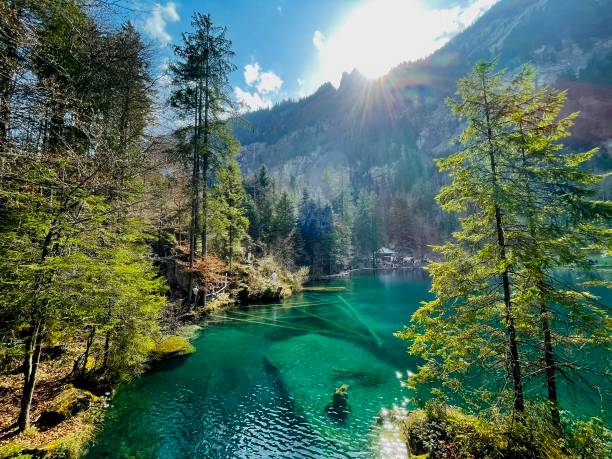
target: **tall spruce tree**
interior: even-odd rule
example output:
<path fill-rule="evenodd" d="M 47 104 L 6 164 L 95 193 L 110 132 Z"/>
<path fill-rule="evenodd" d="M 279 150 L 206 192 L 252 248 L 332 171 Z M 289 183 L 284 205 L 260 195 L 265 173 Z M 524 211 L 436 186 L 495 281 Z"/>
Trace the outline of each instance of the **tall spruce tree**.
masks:
<path fill-rule="evenodd" d="M 591 174 L 585 166 L 597 150 L 574 154 L 558 142 L 568 136 L 575 114 L 560 117 L 567 94 L 545 87 L 536 91 L 533 70 L 528 66 L 509 80 L 503 72 L 495 72 L 493 63 L 480 63 L 459 85 L 459 101 L 449 101 L 454 112 L 468 121 L 461 140 L 465 148 L 438 163 L 441 169 L 450 173 L 453 182 L 439 193 L 438 200 L 444 209 L 460 214 L 461 230 L 454 233 L 454 240 L 436 249 L 445 260 L 430 263 L 429 270 L 433 277 L 432 290 L 437 298 L 424 304 L 413 316 L 413 326 L 399 335 L 414 340 L 409 350 L 427 360 L 412 380 L 414 384 L 437 380 L 455 393 L 460 392 L 462 378 L 471 380 L 467 398 L 489 404 L 509 376 L 513 383 L 512 407 L 517 411 L 524 411 L 523 384 L 543 374 L 553 424 L 560 427 L 560 419 L 557 381 L 560 375 L 569 381 L 568 388 L 584 385 L 584 372 L 593 371 L 599 378 L 605 371 L 599 358 L 584 359 L 577 365 L 575 356 L 578 348 L 595 350 L 609 344 L 606 332 L 607 311 L 585 287 L 566 282 L 563 268 L 572 267 L 581 272 L 590 270 L 590 256 L 606 253 L 610 245 L 610 203 L 591 199 L 601 178 Z"/>
<path fill-rule="evenodd" d="M 228 260 L 229 270 L 231 271 L 235 253 L 238 249 L 247 232 L 249 222 L 245 214 L 245 204 L 246 196 L 240 173 L 239 167 L 236 161 L 232 159 L 217 169 L 215 179 L 215 185 L 212 191 L 211 218 L 211 226 L 214 230 L 215 238 L 218 242 L 219 250 Z"/>
<path fill-rule="evenodd" d="M 576 113 L 561 117 L 567 93 L 546 87 L 536 90 L 534 69 L 526 66 L 517 79 L 521 78 L 519 89 L 515 94 L 512 116 L 513 128 L 509 139 L 514 149 L 512 168 L 512 180 L 522 186 L 512 187 L 512 209 L 516 210 L 514 222 L 508 233 L 518 267 L 514 276 L 517 280 L 518 300 L 526 319 L 523 326 L 529 333 L 524 338 L 524 342 L 531 342 L 540 350 L 546 389 L 552 421 L 557 427 L 561 426 L 558 395 L 558 377 L 562 376 L 571 382 L 566 387 L 575 387 L 576 373 L 583 382 L 589 372 L 599 373 L 604 370 L 585 358 L 578 367 L 573 357 L 578 344 L 583 350 L 590 346 L 595 350 L 604 344 L 606 311 L 594 296 L 578 283 L 569 287 L 560 269 L 571 267 L 582 273 L 591 271 L 590 255 L 600 255 L 610 244 L 610 232 L 606 224 L 612 214 L 612 207 L 609 202 L 593 200 L 593 196 L 602 177 L 590 173 L 586 165 L 598 150 L 576 153 L 564 147 L 559 141 L 568 136 Z M 532 326 L 539 322 L 540 331 Z"/>
<path fill-rule="evenodd" d="M 511 255 L 507 239 L 507 226 L 511 224 L 506 213 L 508 198 L 508 184 L 506 180 L 511 153 L 507 133 L 514 92 L 513 83 L 504 84 L 504 73 L 494 72 L 494 63 L 478 63 L 467 77 L 458 82 L 458 100 L 449 100 L 450 107 L 458 117 L 467 121 L 467 126 L 461 136 L 462 147 L 458 152 L 438 161 L 439 170 L 448 172 L 452 179 L 452 183 L 440 191 L 437 200 L 445 210 L 460 214 L 461 229 L 454 233 L 452 241 L 434 249 L 443 256 L 443 261 L 432 262 L 428 269 L 432 277 L 432 291 L 437 297 L 422 306 L 413 316 L 414 327 L 401 336 L 413 338 L 410 351 L 426 359 L 412 383 L 436 379 L 455 389 L 459 388 L 461 379 L 480 368 L 485 368 L 489 386 L 497 380 L 500 390 L 508 376 L 512 382 L 511 406 L 518 412 L 525 411 L 523 382 L 510 275 Z M 483 384 L 481 394 L 484 400 L 493 394 Z"/>
<path fill-rule="evenodd" d="M 191 124 L 191 146 L 192 194 L 189 262 L 190 274 L 188 297 L 188 304 L 191 304 L 193 281 L 193 266 L 197 251 L 197 239 L 201 236 L 201 254 L 207 256 L 209 170 L 218 152 L 213 146 L 217 144 L 214 138 L 220 131 L 224 135 L 225 131 L 222 127 L 233 112 L 233 104 L 228 79 L 230 73 L 236 69 L 231 60 L 234 55 L 231 42 L 226 35 L 226 28 L 213 25 L 210 15 L 195 13 L 192 19 L 193 32 L 183 34 L 183 44 L 174 48 L 177 60 L 170 65 L 175 90 L 170 100 L 171 105 L 178 110 L 180 116 Z"/>

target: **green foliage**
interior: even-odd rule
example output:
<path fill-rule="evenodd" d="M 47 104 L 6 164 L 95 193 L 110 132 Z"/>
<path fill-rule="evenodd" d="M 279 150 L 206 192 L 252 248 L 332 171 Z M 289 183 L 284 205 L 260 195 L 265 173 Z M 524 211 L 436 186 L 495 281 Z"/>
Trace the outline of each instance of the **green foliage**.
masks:
<path fill-rule="evenodd" d="M 219 167 L 216 174 L 215 183 L 212 194 L 211 209 L 211 228 L 214 234 L 217 251 L 229 259 L 231 269 L 232 258 L 234 254 L 240 254 L 242 242 L 246 235 L 249 223 L 246 213 L 245 204 L 246 197 L 238 165 L 235 160 L 231 160 Z"/>
<path fill-rule="evenodd" d="M 464 401 L 471 407 L 480 408 L 501 402 L 505 406 L 515 405 L 523 386 L 532 385 L 531 397 L 537 399 L 546 389 L 553 417 L 559 425 L 557 383 L 562 377 L 568 380 L 567 390 L 571 391 L 597 381 L 606 364 L 596 357 L 597 350 L 608 346 L 607 313 L 594 295 L 574 281 L 568 282 L 562 269 L 569 267 L 584 271 L 590 268 L 589 257 L 609 251 L 611 233 L 609 229 L 610 203 L 590 200 L 601 178 L 587 171 L 585 164 L 597 151 L 574 153 L 562 147 L 558 140 L 568 136 L 575 115 L 559 117 L 567 94 L 545 87 L 535 90 L 533 69 L 526 67 L 512 78 L 494 70 L 494 63 L 480 63 L 458 85 L 459 99 L 449 101 L 450 108 L 468 123 L 460 138 L 461 148 L 455 153 L 438 161 L 438 167 L 450 175 L 452 182 L 440 191 L 437 200 L 444 209 L 458 215 L 461 229 L 453 234 L 453 240 L 435 248 L 442 259 L 429 264 L 434 299 L 423 304 L 412 317 L 412 325 L 398 335 L 411 341 L 409 351 L 425 361 L 409 383 L 426 394 Z M 583 356 L 586 348 L 592 349 L 591 357 L 577 358 L 578 349 Z M 510 376 L 514 382 L 514 391 L 510 392 L 506 383 Z"/>
<path fill-rule="evenodd" d="M 555 434 L 556 430 L 545 414 L 548 407 L 530 406 L 530 414 L 520 424 L 510 415 L 500 413 L 494 410 L 482 414 L 478 417 L 466 414 L 462 410 L 437 403 L 428 403 L 425 408 L 410 412 L 402 424 L 403 432 L 412 454 L 427 454 L 432 458 L 463 457 L 512 458 L 584 458 L 607 458 L 610 451 L 610 432 L 601 425 L 601 421 L 571 421 L 565 427 L 566 438 L 562 439 Z"/>
<path fill-rule="evenodd" d="M 382 240 L 382 227 L 377 210 L 376 198 L 375 193 L 361 190 L 357 198 L 355 213 L 353 232 L 353 243 L 357 252 L 367 260 L 372 258 L 375 251 L 380 248 Z"/>
<path fill-rule="evenodd" d="M 195 352 L 195 349 L 186 337 L 179 336 L 166 336 L 158 343 L 156 345 L 154 352 L 155 358 L 161 359 L 170 356 L 174 356 L 187 355 Z"/>
<path fill-rule="evenodd" d="M 157 277 L 150 258 L 146 233 L 151 227 L 135 206 L 143 189 L 141 177 L 148 166 L 143 140 L 143 130 L 148 120 L 151 103 L 151 84 L 147 51 L 137 31 L 130 24 L 102 31 L 88 9 L 77 1 L 26 2 L 7 3 L 6 8 L 20 8 L 21 33 L 11 37 L 20 45 L 21 72 L 13 74 L 14 91 L 8 119 L 13 122 L 0 154 L 0 237 L 0 346 L 23 359 L 24 389 L 19 428 L 24 431 L 29 425 L 29 401 L 35 390 L 38 364 L 42 348 L 57 343 L 85 350 L 75 365 L 75 376 L 96 375 L 95 380 L 127 379 L 142 370 L 152 337 L 157 331 L 157 314 L 165 303 L 163 282 Z"/>

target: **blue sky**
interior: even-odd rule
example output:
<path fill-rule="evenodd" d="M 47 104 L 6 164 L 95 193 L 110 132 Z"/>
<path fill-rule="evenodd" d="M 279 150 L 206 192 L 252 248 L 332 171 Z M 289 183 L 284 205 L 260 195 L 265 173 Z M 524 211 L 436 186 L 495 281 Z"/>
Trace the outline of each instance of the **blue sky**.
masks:
<path fill-rule="evenodd" d="M 466 27 L 494 4 L 497 0 L 153 0 L 128 0 L 123 4 L 131 6 L 128 15 L 154 47 L 156 59 L 156 72 L 163 74 L 166 60 L 172 59 L 172 45 L 180 43 L 181 32 L 190 30 L 190 18 L 194 11 L 210 13 L 215 24 L 226 26 L 236 54 L 234 62 L 239 69 L 230 77 L 234 95 L 245 111 L 268 106 L 285 99 L 303 97 L 315 91 L 323 82 L 330 81 L 337 86 L 343 72 L 357 68 L 368 77 L 374 78 L 382 75 L 399 63 L 425 57 Z"/>

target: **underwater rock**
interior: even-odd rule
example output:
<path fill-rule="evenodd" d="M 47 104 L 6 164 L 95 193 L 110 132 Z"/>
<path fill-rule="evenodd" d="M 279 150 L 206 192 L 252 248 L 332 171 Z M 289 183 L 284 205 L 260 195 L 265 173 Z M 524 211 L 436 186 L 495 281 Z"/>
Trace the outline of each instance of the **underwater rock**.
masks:
<path fill-rule="evenodd" d="M 50 404 L 43 412 L 37 420 L 37 424 L 42 427 L 52 427 L 82 411 L 87 410 L 93 402 L 99 399 L 90 392 L 70 386 L 52 400 Z"/>
<path fill-rule="evenodd" d="M 325 410 L 330 417 L 335 421 L 340 422 L 345 422 L 347 417 L 350 412 L 350 407 L 348 404 L 348 393 L 349 385 L 343 383 L 340 387 L 336 388 L 332 398 L 332 402 L 325 407 Z"/>

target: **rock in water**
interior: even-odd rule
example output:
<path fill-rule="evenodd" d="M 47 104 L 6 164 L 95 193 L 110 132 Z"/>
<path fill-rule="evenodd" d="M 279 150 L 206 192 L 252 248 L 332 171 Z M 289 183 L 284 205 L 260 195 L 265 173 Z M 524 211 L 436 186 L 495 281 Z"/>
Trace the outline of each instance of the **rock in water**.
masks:
<path fill-rule="evenodd" d="M 332 398 L 332 403 L 328 404 L 325 408 L 325 410 L 328 414 L 334 421 L 341 422 L 345 422 L 347 417 L 350 412 L 350 407 L 348 404 L 348 393 L 349 385 L 343 383 L 340 387 L 336 388 Z"/>

